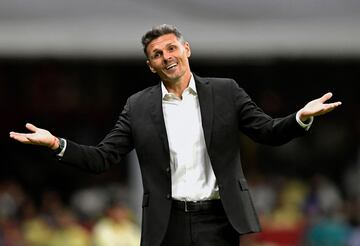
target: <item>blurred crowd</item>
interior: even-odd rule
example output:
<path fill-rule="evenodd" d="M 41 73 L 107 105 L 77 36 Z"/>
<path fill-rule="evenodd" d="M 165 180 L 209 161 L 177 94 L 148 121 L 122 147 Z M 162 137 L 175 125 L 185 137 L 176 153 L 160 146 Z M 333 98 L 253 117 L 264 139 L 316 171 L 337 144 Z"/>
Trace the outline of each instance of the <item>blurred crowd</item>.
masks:
<path fill-rule="evenodd" d="M 57 191 L 47 191 L 42 194 L 39 199 L 35 199 L 25 192 L 23 187 L 15 181 L 4 181 L 0 183 L 0 246 L 90 246 L 138 246 L 140 243 L 140 230 L 135 217 L 124 201 L 118 195 L 122 189 L 115 185 L 90 188 L 76 191 L 66 203 Z"/>
<path fill-rule="evenodd" d="M 0 246 L 89 246 L 131 246 L 139 245 L 141 234 L 137 217 L 127 204 L 125 197 L 129 190 L 118 184 L 106 184 L 75 190 L 65 201 L 57 191 L 47 191 L 37 196 L 29 193 L 17 182 L 13 180 L 2 180 L 0 184 Z M 241 239 L 241 246 L 360 246 L 360 187 L 357 182 L 360 178 L 360 164 L 358 160 L 350 169 L 341 174 L 341 182 L 335 182 L 322 174 L 315 174 L 311 177 L 301 179 L 293 177 L 255 174 L 248 177 L 251 192 L 263 229 L 261 233 L 245 235 Z"/>
<path fill-rule="evenodd" d="M 310 246 L 343 246 L 347 245 L 351 246 L 360 245 L 359 223 L 360 215 L 360 211 L 356 211 L 356 207 L 359 207 L 360 203 L 354 200 L 346 200 L 338 186 L 324 176 L 316 175 L 307 181 L 286 177 L 258 177 L 253 179 L 251 188 L 255 204 L 260 217 L 260 221 L 262 226 L 262 233 L 244 236 L 242 245 L 249 246 L 295 246 L 299 245 Z"/>
<path fill-rule="evenodd" d="M 279 176 L 278 177 L 257 175 L 249 179 L 251 182 L 251 189 L 255 205 L 259 214 L 261 224 L 263 229 L 261 233 L 248 235 L 242 238 L 241 246 L 360 246 L 360 188 L 359 184 L 360 176 L 360 150 L 357 159 L 350 168 L 342 174 L 339 173 L 341 182 L 335 182 L 329 178 L 321 174 L 315 174 L 311 177 L 307 179 L 301 179 Z"/>

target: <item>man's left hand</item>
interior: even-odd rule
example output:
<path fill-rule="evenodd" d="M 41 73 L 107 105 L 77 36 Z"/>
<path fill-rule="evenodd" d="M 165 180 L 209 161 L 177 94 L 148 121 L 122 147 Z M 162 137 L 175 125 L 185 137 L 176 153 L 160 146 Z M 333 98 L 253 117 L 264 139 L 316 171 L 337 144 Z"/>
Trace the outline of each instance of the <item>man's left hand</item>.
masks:
<path fill-rule="evenodd" d="M 299 112 L 300 121 L 305 122 L 311 117 L 322 115 L 327 113 L 333 110 L 342 104 L 340 101 L 332 103 L 324 103 L 332 97 L 332 93 L 330 92 L 325 94 L 321 97 L 317 99 L 311 101 L 306 104 Z"/>

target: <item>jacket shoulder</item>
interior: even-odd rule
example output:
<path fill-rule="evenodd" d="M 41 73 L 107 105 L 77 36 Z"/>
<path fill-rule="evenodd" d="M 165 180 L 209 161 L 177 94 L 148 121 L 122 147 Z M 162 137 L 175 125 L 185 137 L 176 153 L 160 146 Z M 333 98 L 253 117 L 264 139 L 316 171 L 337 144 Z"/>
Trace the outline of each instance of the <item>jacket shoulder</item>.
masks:
<path fill-rule="evenodd" d="M 230 78 L 214 77 L 203 77 L 198 76 L 194 77 L 199 81 L 202 82 L 216 84 L 223 84 L 236 83 L 234 79 Z"/>
<path fill-rule="evenodd" d="M 202 77 L 196 76 L 195 79 L 201 84 L 207 84 L 209 85 L 217 91 L 220 92 L 225 90 L 228 93 L 235 89 L 239 87 L 238 83 L 233 79 L 231 78 L 211 77 Z"/>
<path fill-rule="evenodd" d="M 144 89 L 133 94 L 129 97 L 129 100 L 133 102 L 144 99 L 147 99 L 149 95 L 154 94 L 152 93 L 159 91 L 157 90 L 161 90 L 160 85 L 161 84 L 156 84 L 158 85 L 151 86 Z"/>
<path fill-rule="evenodd" d="M 195 80 L 199 81 L 200 83 L 209 84 L 213 87 L 216 88 L 230 88 L 239 87 L 239 85 L 235 80 L 231 78 L 215 77 L 203 77 L 195 76 Z"/>

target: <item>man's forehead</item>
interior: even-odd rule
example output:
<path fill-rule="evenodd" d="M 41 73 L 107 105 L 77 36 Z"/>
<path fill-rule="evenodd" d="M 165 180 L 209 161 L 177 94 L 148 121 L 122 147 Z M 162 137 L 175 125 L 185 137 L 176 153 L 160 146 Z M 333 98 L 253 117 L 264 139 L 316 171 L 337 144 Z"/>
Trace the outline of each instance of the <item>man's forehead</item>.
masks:
<path fill-rule="evenodd" d="M 167 45 L 178 41 L 177 37 L 173 34 L 165 34 L 151 41 L 148 46 L 149 51 L 151 51 L 155 49 L 160 48 L 163 46 L 167 46 Z"/>

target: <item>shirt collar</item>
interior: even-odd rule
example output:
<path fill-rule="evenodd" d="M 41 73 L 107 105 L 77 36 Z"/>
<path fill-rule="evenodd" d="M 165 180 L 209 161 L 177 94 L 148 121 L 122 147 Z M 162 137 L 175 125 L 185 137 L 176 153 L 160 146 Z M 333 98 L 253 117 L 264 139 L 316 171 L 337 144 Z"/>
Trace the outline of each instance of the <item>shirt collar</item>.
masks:
<path fill-rule="evenodd" d="M 191 75 L 190 81 L 188 87 L 184 90 L 187 90 L 188 89 L 191 94 L 197 95 L 197 92 L 194 78 L 192 74 Z M 173 93 L 169 93 L 165 86 L 163 82 L 161 81 L 162 96 L 163 100 L 168 94 L 169 96 L 173 95 Z"/>

